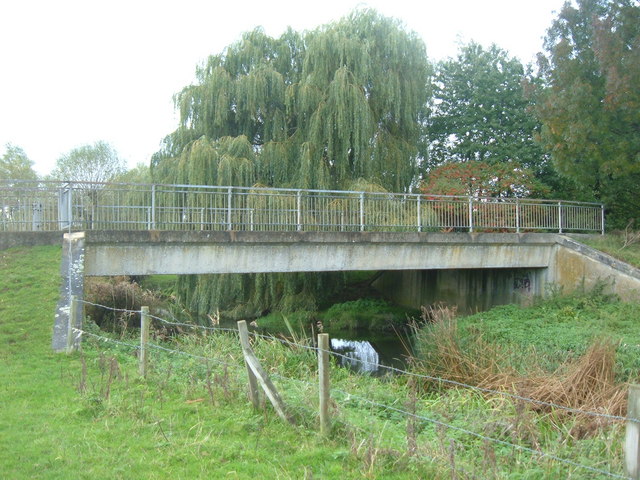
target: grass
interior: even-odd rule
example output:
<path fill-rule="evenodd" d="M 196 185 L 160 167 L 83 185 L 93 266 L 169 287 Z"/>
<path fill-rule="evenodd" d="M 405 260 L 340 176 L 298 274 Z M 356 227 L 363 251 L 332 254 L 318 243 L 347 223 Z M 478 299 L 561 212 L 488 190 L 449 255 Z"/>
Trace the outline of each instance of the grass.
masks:
<path fill-rule="evenodd" d="M 628 263 L 640 269 L 640 242 L 636 242 L 625 246 L 625 240 L 628 242 L 634 234 L 634 232 L 626 231 L 619 231 L 605 234 L 606 235 L 597 235 L 581 237 L 579 241 L 594 248 L 602 251 L 620 260 Z M 639 232 L 635 232 L 636 237 Z"/>
<path fill-rule="evenodd" d="M 173 340 L 156 333 L 155 342 L 192 356 L 152 350 L 150 373 L 146 379 L 139 378 L 134 348 L 86 338 L 82 353 L 54 354 L 50 349 L 51 326 L 58 294 L 60 248 L 41 247 L 0 252 L 0 332 L 2 371 L 0 385 L 0 478 L 21 479 L 109 478 L 122 479 L 260 478 L 299 479 L 530 478 L 594 478 L 588 471 L 542 458 L 535 451 L 546 452 L 599 468 L 620 472 L 623 428 L 618 422 L 598 429 L 595 435 L 574 435 L 577 420 L 538 414 L 501 396 L 488 397 L 472 391 L 453 389 L 421 393 L 411 378 L 391 376 L 376 378 L 354 375 L 345 369 L 331 368 L 333 432 L 325 439 L 317 433 L 317 397 L 314 353 L 305 348 L 289 348 L 268 339 L 254 339 L 254 350 L 297 418 L 297 426 L 284 425 L 269 407 L 253 410 L 246 396 L 246 376 L 237 339 L 234 334 L 184 335 Z M 136 339 L 125 335 L 114 338 L 125 343 L 135 343 Z M 507 446 L 513 442 L 535 453 Z M 490 442 L 477 435 L 495 438 L 505 443 Z M 86 328 L 105 337 L 94 324 Z M 419 417 L 407 417 L 402 411 L 416 412 Z"/>

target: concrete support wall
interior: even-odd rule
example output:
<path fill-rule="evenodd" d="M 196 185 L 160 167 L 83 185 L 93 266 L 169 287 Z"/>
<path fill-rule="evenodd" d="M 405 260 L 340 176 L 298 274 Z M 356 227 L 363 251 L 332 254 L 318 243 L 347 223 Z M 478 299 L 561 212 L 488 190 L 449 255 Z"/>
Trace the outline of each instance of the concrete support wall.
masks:
<path fill-rule="evenodd" d="M 486 310 L 494 306 L 508 303 L 527 304 L 535 297 L 544 294 L 544 269 L 445 269 L 447 270 L 387 271 L 374 283 L 374 287 L 386 296 L 399 304 L 414 308 L 435 304 L 440 302 L 452 306 L 457 306 L 458 312 L 463 314 Z"/>
<path fill-rule="evenodd" d="M 549 281 L 562 287 L 564 292 L 569 292 L 579 288 L 592 289 L 596 284 L 604 282 L 608 292 L 617 294 L 624 301 L 640 301 L 640 270 L 599 251 L 566 237 L 559 237 L 549 270 L 551 275 Z"/>

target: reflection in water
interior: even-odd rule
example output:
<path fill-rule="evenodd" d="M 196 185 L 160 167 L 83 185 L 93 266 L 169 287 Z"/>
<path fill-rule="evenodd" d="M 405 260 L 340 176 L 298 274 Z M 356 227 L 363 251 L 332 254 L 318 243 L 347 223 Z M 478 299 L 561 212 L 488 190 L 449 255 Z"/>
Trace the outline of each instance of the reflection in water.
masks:
<path fill-rule="evenodd" d="M 357 371 L 365 373 L 373 373 L 377 372 L 380 359 L 378 353 L 373 347 L 370 342 L 361 340 L 347 340 L 331 338 L 331 348 L 336 352 L 344 356 L 339 357 L 341 365 L 349 367 Z"/>

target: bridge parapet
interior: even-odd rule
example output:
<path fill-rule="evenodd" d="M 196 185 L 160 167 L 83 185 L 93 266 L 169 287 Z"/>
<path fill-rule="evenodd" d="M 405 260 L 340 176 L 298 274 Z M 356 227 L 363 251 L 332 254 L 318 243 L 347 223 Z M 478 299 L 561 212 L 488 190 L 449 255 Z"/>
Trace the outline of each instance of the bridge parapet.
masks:
<path fill-rule="evenodd" d="M 39 182 L 10 180 L 0 182 L 0 231 L 149 230 L 214 231 L 365 232 L 496 231 L 501 232 L 604 232 L 604 209 L 601 204 L 553 200 L 372 192 L 288 189 L 223 186 L 155 185 L 73 182 Z"/>

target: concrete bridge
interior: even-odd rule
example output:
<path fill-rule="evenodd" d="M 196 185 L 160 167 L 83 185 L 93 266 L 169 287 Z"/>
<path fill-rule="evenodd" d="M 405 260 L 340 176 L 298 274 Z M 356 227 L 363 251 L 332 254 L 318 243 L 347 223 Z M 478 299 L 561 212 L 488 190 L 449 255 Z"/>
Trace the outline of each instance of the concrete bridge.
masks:
<path fill-rule="evenodd" d="M 548 285 L 555 284 L 569 290 L 582 283 L 587 287 L 599 280 L 611 280 L 613 290 L 625 299 L 638 298 L 640 275 L 639 271 L 574 241 L 566 233 L 605 233 L 605 210 L 602 204 L 554 200 L 353 191 L 340 191 L 193 185 L 147 185 L 5 180 L 0 182 L 0 247 L 36 242 L 59 242 L 64 231 L 62 295 L 56 317 L 53 342 L 55 350 L 65 349 L 68 328 L 70 295 L 83 296 L 84 276 L 284 272 L 312 272 L 362 270 L 383 272 L 374 285 L 400 303 L 417 306 L 443 300 L 456 305 L 463 311 L 511 302 L 522 302 L 544 293 Z M 80 326 L 83 318 L 79 311 L 71 323 Z"/>
<path fill-rule="evenodd" d="M 207 232 L 169 231 L 88 231 L 65 234 L 63 252 L 63 289 L 54 327 L 53 348 L 60 351 L 66 347 L 69 316 L 69 297 L 74 294 L 82 299 L 84 277 L 122 275 L 343 271 L 385 271 L 378 281 L 378 286 L 400 302 L 416 306 L 442 300 L 464 306 L 485 308 L 500 303 L 525 302 L 535 296 L 544 295 L 547 285 L 554 284 L 570 290 L 580 285 L 587 287 L 600 280 L 612 282 L 611 288 L 625 299 L 638 299 L 640 290 L 640 271 L 588 247 L 564 235 L 544 233 L 429 233 L 355 232 L 262 232 L 240 231 Z M 82 319 L 79 311 L 74 324 L 81 325 Z"/>

